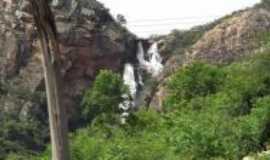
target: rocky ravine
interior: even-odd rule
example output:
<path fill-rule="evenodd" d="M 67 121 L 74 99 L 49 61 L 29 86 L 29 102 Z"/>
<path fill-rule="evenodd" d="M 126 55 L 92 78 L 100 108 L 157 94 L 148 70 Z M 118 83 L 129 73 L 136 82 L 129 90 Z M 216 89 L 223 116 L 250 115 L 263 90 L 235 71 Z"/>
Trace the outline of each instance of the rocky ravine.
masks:
<path fill-rule="evenodd" d="M 126 61 L 134 63 L 133 57 L 136 57 L 136 37 L 128 32 L 127 30 L 114 21 L 106 8 L 101 4 L 94 0 L 73 0 L 72 4 L 66 3 L 60 3 L 63 1 L 56 1 L 54 10 L 60 41 L 60 48 L 65 58 L 65 62 L 62 67 L 63 78 L 64 104 L 68 109 L 68 113 L 71 119 L 74 118 L 79 109 L 80 98 L 84 90 L 89 87 L 100 69 L 110 69 L 118 72 L 122 71 L 123 65 Z M 41 49 L 38 42 L 37 35 L 29 10 L 29 4 L 23 0 L 12 0 L 0 1 L 0 21 L 1 25 L 0 32 L 0 71 L 1 83 L 0 112 L 19 116 L 21 120 L 30 119 L 34 117 L 46 117 L 46 105 L 44 89 L 43 74 L 41 62 Z"/>

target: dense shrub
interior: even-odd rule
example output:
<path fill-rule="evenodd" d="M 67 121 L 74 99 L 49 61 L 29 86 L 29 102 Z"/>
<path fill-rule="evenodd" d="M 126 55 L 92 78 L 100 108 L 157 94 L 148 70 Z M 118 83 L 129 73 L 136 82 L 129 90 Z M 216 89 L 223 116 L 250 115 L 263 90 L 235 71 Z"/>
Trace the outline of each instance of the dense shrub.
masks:
<path fill-rule="evenodd" d="M 36 160 L 38 159 L 33 156 L 29 155 L 25 155 L 21 154 L 22 155 L 18 154 L 13 153 L 9 154 L 5 160 Z"/>
<path fill-rule="evenodd" d="M 33 151 L 41 151 L 45 146 L 45 141 L 43 141 L 47 138 L 47 134 L 48 130 L 36 120 L 20 120 L 18 117 L 7 114 L 1 114 L 0 117 L 0 159 L 3 159 L 11 153 L 22 153 L 27 154 L 31 153 L 31 155 Z M 7 158 L 12 160 L 11 155 L 12 157 L 16 156 L 12 154 Z"/>
<path fill-rule="evenodd" d="M 169 147 L 166 138 L 165 140 L 166 125 L 162 123 L 162 116 L 156 112 L 150 111 L 140 111 L 133 116 L 137 117 L 133 119 L 134 123 L 132 125 L 113 127 L 105 128 L 100 126 L 91 126 L 87 128 L 79 130 L 72 135 L 71 150 L 73 160 L 93 160 L 91 159 L 100 160 L 136 160 L 140 159 L 145 160 L 163 160 L 167 159 L 172 160 L 178 160 L 177 156 L 173 152 L 172 148 Z M 49 160 L 49 151 L 47 153 L 39 158 L 39 160 Z"/>
<path fill-rule="evenodd" d="M 269 137 L 270 121 L 269 114 L 270 110 L 268 100 L 269 102 L 270 88 L 269 82 L 270 74 L 270 62 L 269 55 L 261 55 L 239 63 L 235 63 L 228 66 L 219 67 L 203 64 L 194 64 L 176 73 L 171 79 L 168 84 L 170 94 L 165 105 L 169 108 L 174 107 L 174 112 L 178 112 L 178 117 L 171 116 L 173 123 L 179 122 L 174 126 L 182 126 L 177 128 L 178 138 L 179 154 L 192 159 L 199 159 L 199 157 L 205 157 L 202 159 L 239 159 L 249 153 L 262 149 L 264 143 Z"/>
<path fill-rule="evenodd" d="M 269 160 L 270 159 L 270 155 L 269 154 L 267 155 L 258 156 L 256 159 L 257 160 Z"/>
<path fill-rule="evenodd" d="M 231 64 L 227 66 L 218 66 L 200 63 L 196 63 L 181 70 L 171 77 L 168 83 L 169 95 L 164 107 L 170 108 L 164 113 L 159 113 L 149 110 L 142 110 L 130 116 L 128 125 L 106 125 L 106 123 L 102 123 L 98 125 L 89 125 L 89 127 L 79 130 L 72 135 L 71 150 L 73 160 L 86 160 L 90 159 L 105 160 L 215 160 L 238 160 L 249 154 L 254 154 L 265 148 L 265 142 L 269 142 L 270 124 L 270 62 L 269 55 L 261 55 L 242 62 Z M 48 154 L 44 154 L 40 160 L 48 160 Z M 109 106 L 109 103 L 103 103 Z"/>
<path fill-rule="evenodd" d="M 120 113 L 119 105 L 123 100 L 123 99 L 122 95 L 126 93 L 127 93 L 127 89 L 122 80 L 120 76 L 121 75 L 116 74 L 111 71 L 106 70 L 102 70 L 96 78 L 95 83 L 94 81 L 93 87 L 87 90 L 83 98 L 82 107 L 83 105 L 83 113 L 87 120 L 88 119 L 92 119 L 98 116 L 102 116 L 107 117 L 112 116 L 115 114 Z"/>
<path fill-rule="evenodd" d="M 222 69 L 219 69 L 218 67 L 211 65 L 200 63 L 195 63 L 190 66 L 185 67 L 187 68 L 182 69 L 171 77 L 168 83 L 168 87 L 170 92 L 170 96 L 167 101 L 167 106 L 173 107 L 173 106 L 186 103 L 197 97 L 204 96 L 215 93 L 222 84 L 224 80 L 225 76 L 225 74 Z"/>

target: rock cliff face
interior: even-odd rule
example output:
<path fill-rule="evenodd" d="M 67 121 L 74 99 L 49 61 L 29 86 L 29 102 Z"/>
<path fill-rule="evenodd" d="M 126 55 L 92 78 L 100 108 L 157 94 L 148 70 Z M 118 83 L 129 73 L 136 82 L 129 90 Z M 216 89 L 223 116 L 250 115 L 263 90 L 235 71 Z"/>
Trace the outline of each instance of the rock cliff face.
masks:
<path fill-rule="evenodd" d="M 260 7 L 258 8 L 253 8 L 243 11 L 241 11 L 227 18 L 225 17 L 223 21 L 208 32 L 206 32 L 202 38 L 193 46 L 189 56 L 196 59 L 203 59 L 214 63 L 218 63 L 229 62 L 250 54 L 260 47 L 260 37 L 270 32 L 270 13 L 269 9 L 265 9 Z"/>
<path fill-rule="evenodd" d="M 264 45 L 269 41 L 270 25 L 270 8 L 264 5 L 258 5 L 254 7 L 233 13 L 233 14 L 222 18 L 213 23 L 203 26 L 197 27 L 183 33 L 179 31 L 171 34 L 162 38 L 164 42 L 161 52 L 166 52 L 165 54 L 170 55 L 165 66 L 165 72 L 162 80 L 160 81 L 158 86 L 155 90 L 150 106 L 154 107 L 160 110 L 165 97 L 168 92 L 165 86 L 165 84 L 169 76 L 182 66 L 187 64 L 195 60 L 206 61 L 212 63 L 229 63 L 233 61 L 238 60 L 246 56 L 257 53 L 256 51 L 264 49 Z M 172 51 L 175 53 L 168 53 L 168 51 Z M 184 47 L 183 44 L 189 44 Z"/>
<path fill-rule="evenodd" d="M 63 79 L 64 103 L 68 109 L 69 115 L 73 118 L 76 113 L 79 109 L 79 102 L 84 90 L 91 85 L 91 83 L 100 69 L 110 69 L 121 73 L 125 61 L 136 62 L 132 57 L 136 57 L 136 37 L 128 32 L 124 27 L 114 21 L 106 8 L 101 4 L 94 0 L 73 0 L 71 1 L 53 1 L 55 17 L 59 34 L 60 46 L 61 51 L 64 56 L 65 62 L 62 67 Z M 0 73 L 1 81 L 0 85 L 1 89 L 0 108 L 0 112 L 7 113 L 19 116 L 22 120 L 35 116 L 42 117 L 46 117 L 46 105 L 44 89 L 43 74 L 41 62 L 41 49 L 37 38 L 37 34 L 30 13 L 29 4 L 23 0 L 5 0 L 0 2 L 0 21 L 1 25 L 0 32 Z"/>

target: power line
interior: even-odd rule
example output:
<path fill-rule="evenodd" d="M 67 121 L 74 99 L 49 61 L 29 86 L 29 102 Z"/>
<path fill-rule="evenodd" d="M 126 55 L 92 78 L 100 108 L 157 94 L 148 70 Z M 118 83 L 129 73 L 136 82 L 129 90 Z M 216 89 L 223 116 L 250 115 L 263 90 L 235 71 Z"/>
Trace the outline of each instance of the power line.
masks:
<path fill-rule="evenodd" d="M 180 22 L 168 23 L 153 23 L 149 24 L 137 25 L 130 25 L 128 24 L 129 27 L 151 27 L 155 26 L 155 27 L 159 26 L 163 26 L 178 25 L 184 25 L 200 23 L 207 22 L 205 21 L 194 21 L 184 22 L 178 21 Z"/>
<path fill-rule="evenodd" d="M 174 18 L 170 18 L 154 19 L 140 19 L 128 21 L 130 23 L 136 23 L 151 22 L 166 21 L 180 20 L 195 19 L 207 18 L 216 17 L 216 18 L 221 16 L 223 15 L 208 15 L 210 16 L 196 17 L 184 17 Z"/>
<path fill-rule="evenodd" d="M 205 23 L 205 24 L 212 20 L 217 19 L 223 15 L 209 15 L 211 16 L 195 17 L 189 17 L 173 18 L 153 19 L 144 19 L 133 21 L 128 21 L 127 27 L 129 28 L 133 28 L 132 32 L 139 34 L 145 35 L 152 34 L 167 34 L 171 32 L 172 32 L 172 30 L 170 26 L 174 26 L 174 29 L 178 28 L 177 27 L 177 25 L 187 25 L 189 29 L 190 28 L 193 26 L 199 25 Z M 192 29 L 192 30 L 185 29 L 182 30 L 187 30 L 190 32 L 197 32 L 200 30 L 196 30 Z M 162 28 L 166 28 L 164 27 L 168 27 L 168 29 L 162 29 Z M 154 29 L 149 29 L 152 27 Z M 161 29 L 157 29 L 157 28 L 161 28 Z M 134 23 L 129 23 L 132 22 Z"/>
<path fill-rule="evenodd" d="M 170 31 L 175 30 L 173 29 L 169 30 L 164 29 L 162 30 L 151 30 L 137 31 L 132 31 L 134 32 L 141 33 L 145 33 L 158 32 L 172 32 Z M 200 32 L 200 30 L 196 30 L 194 29 L 190 30 L 186 29 L 186 31 L 191 32 Z M 176 27 L 175 29 L 178 30 Z"/>

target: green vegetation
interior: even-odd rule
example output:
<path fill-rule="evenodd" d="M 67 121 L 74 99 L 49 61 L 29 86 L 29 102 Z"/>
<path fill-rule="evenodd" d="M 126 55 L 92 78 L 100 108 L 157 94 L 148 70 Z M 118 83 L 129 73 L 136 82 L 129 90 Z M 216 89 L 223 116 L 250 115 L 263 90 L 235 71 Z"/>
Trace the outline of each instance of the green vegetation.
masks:
<path fill-rule="evenodd" d="M 164 113 L 157 113 L 156 111 L 143 109 L 130 115 L 126 125 L 120 125 L 119 120 L 121 111 L 118 106 L 124 100 L 122 94 L 128 94 L 127 89 L 119 75 L 107 70 L 100 71 L 92 87 L 85 92 L 81 105 L 82 113 L 86 127 L 79 129 L 70 135 L 71 141 L 71 154 L 73 160 L 193 160 L 238 160 L 248 155 L 253 155 L 263 150 L 270 140 L 270 68 L 269 41 L 269 37 L 265 35 L 258 36 L 265 52 L 249 58 L 227 65 L 214 65 L 201 62 L 195 62 L 173 73 L 166 84 L 169 92 L 164 103 Z M 41 156 L 31 150 L 42 149 L 45 142 L 43 141 L 47 134 L 40 127 L 36 120 L 21 121 L 18 117 L 0 115 L 0 160 L 50 160 L 50 146 Z M 258 160 L 269 159 L 269 156 L 258 157 Z"/>
<path fill-rule="evenodd" d="M 24 109 L 29 106 L 27 106 L 21 110 L 18 110 L 18 108 L 13 108 L 13 106 L 3 102 L 1 103 L 7 106 L 0 106 L 0 160 L 6 159 L 9 160 L 15 159 L 18 160 L 24 159 L 22 158 L 26 156 L 18 156 L 15 154 L 31 154 L 42 151 L 46 147 L 46 143 L 48 138 L 48 131 L 47 122 L 45 121 L 46 113 L 35 112 L 30 115 L 25 113 Z M 5 98 L 16 97 L 14 101 L 16 103 L 22 105 L 28 100 L 32 100 L 33 103 L 43 103 L 45 98 L 45 93 L 43 92 L 32 93 L 31 91 L 27 90 L 20 90 L 9 85 L 5 82 L 0 83 L 0 102 Z M 41 107 L 37 105 L 36 107 Z"/>
<path fill-rule="evenodd" d="M 225 66 L 219 66 L 201 63 L 195 63 L 180 70 L 176 74 L 172 75 L 167 85 L 170 92 L 164 105 L 166 109 L 165 113 L 160 113 L 150 110 L 142 110 L 130 116 L 127 125 L 107 125 L 112 123 L 104 120 L 102 123 L 91 123 L 88 127 L 78 130 L 71 136 L 72 141 L 71 148 L 73 160 L 86 160 L 90 159 L 103 160 L 182 160 L 238 160 L 247 155 L 261 151 L 264 148 L 265 142 L 269 141 L 270 126 L 270 56 L 266 54 L 262 54 L 244 61 Z M 112 72 L 104 71 L 97 79 L 93 87 L 99 93 L 86 93 L 85 99 L 89 99 L 90 109 L 93 102 L 98 106 L 100 99 L 106 108 L 99 111 L 108 114 L 114 113 L 112 107 L 116 107 L 116 100 L 114 106 L 104 102 L 112 92 L 103 92 L 104 84 L 112 84 L 117 84 L 119 82 Z M 40 160 L 48 160 L 48 152 L 38 158 Z M 113 85 L 118 87 L 114 88 L 119 94 L 123 85 Z M 93 95 L 104 96 L 107 98 L 99 98 Z M 112 83 L 111 78 L 115 79 Z"/>
<path fill-rule="evenodd" d="M 119 119 L 119 115 L 121 111 L 119 108 L 119 104 L 124 100 L 122 96 L 122 95 L 127 93 L 127 89 L 125 85 L 124 85 L 120 75 L 116 74 L 111 71 L 106 70 L 102 70 L 96 78 L 92 88 L 86 91 L 82 104 L 83 108 L 83 114 L 86 120 L 92 120 L 96 118 L 97 117 L 103 117 L 102 119 L 107 121 L 109 123 L 114 123 Z"/>
<path fill-rule="evenodd" d="M 199 28 L 198 26 L 198 28 L 186 31 L 182 30 L 176 30 L 172 31 L 169 35 L 165 37 L 164 42 L 164 46 L 162 50 L 162 52 L 170 54 L 169 56 L 175 55 L 184 54 L 185 50 L 187 49 L 193 44 L 198 41 L 199 37 L 200 39 L 201 37 L 205 31 L 203 28 Z"/>
<path fill-rule="evenodd" d="M 157 40 L 162 39 L 162 42 L 160 47 L 160 51 L 162 55 L 165 60 L 169 60 L 172 64 L 166 66 L 164 71 L 163 72 L 166 77 L 174 73 L 176 68 L 180 67 L 180 66 L 186 62 L 186 57 L 185 53 L 189 50 L 191 46 L 197 42 L 210 27 L 202 26 L 197 26 L 197 27 L 190 30 L 173 30 L 169 35 L 162 37 L 152 38 Z"/>
<path fill-rule="evenodd" d="M 4 159 L 11 160 L 16 156 L 16 155 L 12 153 L 21 154 L 34 154 L 32 153 L 35 149 L 35 151 L 40 151 L 45 148 L 44 147 L 45 143 L 44 139 L 48 138 L 47 137 L 48 130 L 43 126 L 45 125 L 40 124 L 38 120 L 31 119 L 27 120 L 22 120 L 15 116 L 10 115 L 1 113 L 0 117 L 0 160 Z M 21 158 L 17 158 L 17 160 L 23 159 Z"/>
<path fill-rule="evenodd" d="M 167 99 L 165 106 L 174 112 L 178 112 L 181 127 L 178 128 L 178 133 L 185 133 L 185 137 L 180 138 L 179 141 L 181 144 L 179 150 L 184 157 L 192 155 L 192 159 L 199 159 L 199 157 L 204 157 L 204 159 L 237 159 L 257 150 L 262 149 L 263 143 L 269 138 L 270 110 L 269 106 L 270 82 L 269 84 L 270 76 L 269 68 L 270 64 L 270 57 L 267 55 L 262 55 L 240 63 L 235 63 L 228 66 L 220 67 L 198 63 L 194 64 L 183 69 L 174 75 L 168 84 L 170 91 L 170 95 Z"/>
<path fill-rule="evenodd" d="M 256 160 L 269 160 L 270 156 L 270 155 L 264 155 L 262 156 L 257 158 Z"/>
<path fill-rule="evenodd" d="M 257 33 L 255 37 L 256 37 L 256 42 L 260 43 L 258 45 L 258 46 L 263 48 L 264 49 L 270 48 L 270 32 L 260 32 L 262 33 Z"/>

